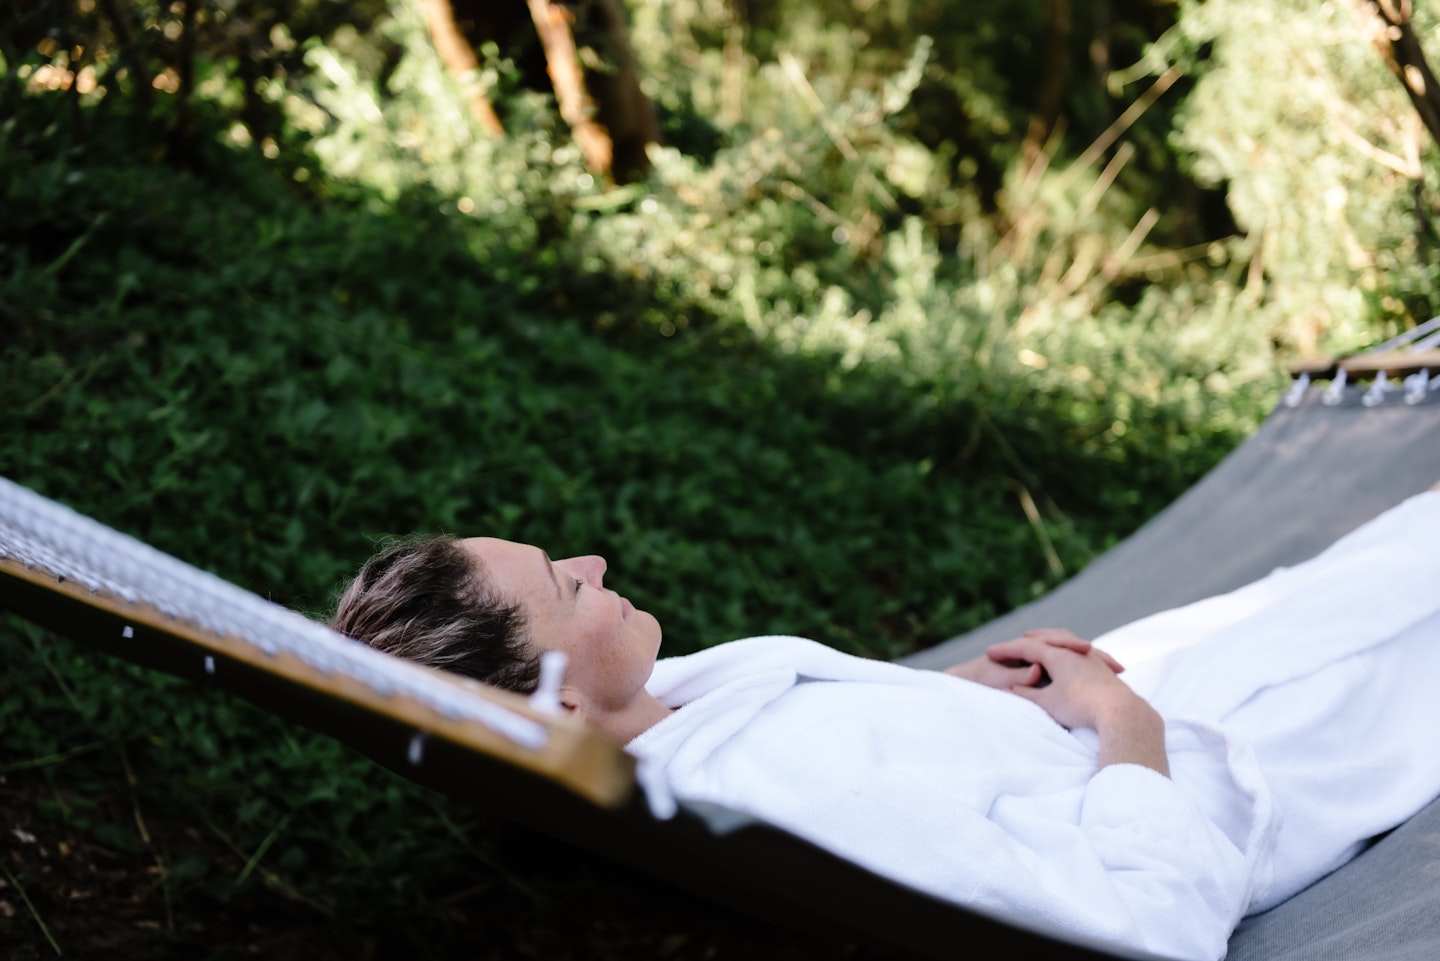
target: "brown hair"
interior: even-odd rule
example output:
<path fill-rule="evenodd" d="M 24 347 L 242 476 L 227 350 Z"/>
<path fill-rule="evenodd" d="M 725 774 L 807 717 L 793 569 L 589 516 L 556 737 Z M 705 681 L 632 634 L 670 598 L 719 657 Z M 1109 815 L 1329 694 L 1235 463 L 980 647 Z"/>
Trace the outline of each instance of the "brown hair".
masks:
<path fill-rule="evenodd" d="M 481 565 L 450 536 L 394 544 L 370 560 L 343 593 L 330 624 L 335 630 L 387 653 L 460 674 L 512 691 L 528 693 L 535 689 L 539 674 L 539 654 L 529 645 L 523 608 L 489 588 Z"/>

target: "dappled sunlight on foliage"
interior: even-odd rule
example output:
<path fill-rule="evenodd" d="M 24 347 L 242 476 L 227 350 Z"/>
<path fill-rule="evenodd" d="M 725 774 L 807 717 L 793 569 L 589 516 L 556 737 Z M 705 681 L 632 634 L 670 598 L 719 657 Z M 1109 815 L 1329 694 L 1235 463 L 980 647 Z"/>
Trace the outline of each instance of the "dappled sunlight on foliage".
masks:
<path fill-rule="evenodd" d="M 648 172 L 624 186 L 587 164 L 552 89 L 534 29 L 485 39 L 463 76 L 439 58 L 415 6 L 40 3 L 0 13 L 0 337 L 0 472 L 281 603 L 323 617 L 335 588 L 385 536 L 418 530 L 492 534 L 609 558 L 611 581 L 662 621 L 669 654 L 762 632 L 800 633 L 866 656 L 895 657 L 975 626 L 1046 591 L 1173 499 L 1260 422 L 1296 353 L 1372 342 L 1434 308 L 1433 145 L 1416 136 L 1404 97 L 1336 3 L 1265 8 L 1227 2 L 1109 5 L 1115 19 L 1035 0 L 1006 5 L 788 0 L 753 10 L 724 0 L 630 0 L 630 41 L 665 141 L 648 146 Z M 183 919 L 153 937 L 186 954 L 186 911 L 267 914 L 276 903 L 322 930 L 353 925 L 374 944 L 501 955 L 530 938 L 491 923 L 505 913 L 540 916 L 524 857 L 506 859 L 475 817 L 269 716 L 83 653 L 8 621 L 0 626 L 0 715 L 8 734 L 0 781 L 26 773 L 26 797 L 51 797 L 34 816 L 60 832 L 155 867 L 145 904 Z M 613 67 L 606 44 L 580 36 L 576 63 L 598 77 Z M 136 831 L 136 811 L 177 825 L 169 848 Z M 700 939 L 674 957 L 709 957 Z"/>
<path fill-rule="evenodd" d="M 1364 39 L 1365 28 L 1347 2 L 1271 4 L 1210 2 L 1189 4 L 1177 30 L 1155 52 L 1184 60 L 1196 46 L 1212 45 L 1213 55 L 1197 67 L 1200 77 L 1181 114 L 1175 139 L 1193 158 L 1195 173 L 1208 181 L 1227 184 L 1230 206 L 1248 239 L 1256 264 L 1247 283 L 1253 299 L 1278 320 L 1278 333 L 1293 350 L 1314 353 L 1324 344 L 1350 350 L 1418 315 L 1422 319 L 1440 308 L 1434 297 L 1435 271 L 1426 267 L 1436 236 L 1430 223 L 1437 215 L 1434 174 L 1436 150 L 1402 90 Z M 1423 36 L 1434 38 L 1439 24 L 1428 7 L 1416 7 L 1416 24 Z"/>

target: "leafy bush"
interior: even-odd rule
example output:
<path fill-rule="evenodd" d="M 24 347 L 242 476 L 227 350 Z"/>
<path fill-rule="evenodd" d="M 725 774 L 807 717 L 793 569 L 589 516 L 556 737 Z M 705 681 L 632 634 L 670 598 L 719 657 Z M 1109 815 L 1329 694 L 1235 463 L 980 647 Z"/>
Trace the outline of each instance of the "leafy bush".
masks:
<path fill-rule="evenodd" d="M 1358 340 L 1425 300 L 1425 271 L 1367 265 L 1359 299 L 1347 293 L 1333 236 L 1297 229 L 1320 253 L 1284 253 L 1250 198 L 1277 195 L 1266 171 L 1240 171 L 1213 124 L 1232 47 L 1188 6 L 1175 59 L 1217 41 L 1180 135 L 1204 176 L 1231 180 L 1245 237 L 1198 235 L 1166 201 L 1161 115 L 1111 149 L 1076 150 L 1062 138 L 1032 157 L 1017 142 L 1028 105 L 1007 99 L 1027 56 L 957 74 L 954 61 L 996 39 L 992 17 L 1039 17 L 1036 3 L 987 14 L 926 5 L 927 18 L 975 18 L 975 33 L 920 35 L 893 4 L 870 4 L 819 30 L 806 4 L 787 4 L 745 38 L 723 4 L 658 1 L 636 5 L 636 38 L 674 33 L 673 45 L 642 44 L 678 145 L 657 149 L 649 181 L 612 191 L 586 170 L 549 104 L 493 49 L 478 80 L 505 106 L 509 138 L 478 134 L 407 4 L 365 34 L 328 23 L 270 37 L 286 66 L 257 79 L 222 56 L 201 63 L 188 153 L 174 152 L 173 103 L 145 104 L 118 72 L 95 92 L 31 90 L 37 69 L 71 65 L 65 52 L 4 48 L 9 116 L 0 131 L 0 405 L 0 472 L 266 596 L 316 615 L 382 535 L 419 529 L 491 534 L 609 558 L 613 583 L 664 622 L 669 654 L 762 632 L 802 633 L 856 653 L 892 657 L 964 630 L 1045 590 L 1172 498 L 1257 423 L 1277 385 L 1277 359 L 1303 339 L 1286 326 L 1300 298 L 1301 261 L 1314 264 L 1340 341 Z M 9 736 L 0 771 L 33 771 L 55 788 L 52 815 L 115 850 L 141 850 L 135 811 L 194 817 L 225 858 L 167 851 L 166 896 L 244 902 L 261 881 L 307 911 L 419 931 L 416 912 L 468 875 L 504 879 L 473 819 L 324 742 L 243 707 L 77 652 L 31 628 L 0 624 L 0 709 Z M 1368 182 L 1351 229 L 1365 250 L 1408 255 L 1392 189 Z M 955 100 L 984 144 L 933 133 L 935 104 Z M 260 131 L 236 113 L 259 95 L 276 127 Z M 1093 90 L 1075 101 L 1089 129 L 1109 122 Z M 739 62 L 745 111 L 722 109 Z M 885 41 L 857 52 L 853 30 Z"/>
<path fill-rule="evenodd" d="M 1066 413 L 1001 393 L 989 410 L 984 382 L 968 398 L 925 393 L 884 365 L 837 365 L 825 352 L 785 351 L 713 326 L 666 338 L 606 335 L 554 306 L 567 262 L 517 252 L 509 221 L 462 216 L 451 200 L 417 185 L 390 198 L 358 184 L 327 183 L 323 202 L 267 177 L 256 154 L 217 150 L 217 166 L 197 174 L 137 162 L 98 125 L 77 150 L 62 101 L 32 98 L 23 124 L 8 126 L 0 170 L 12 216 L 0 224 L 0 401 L 10 413 L 0 445 L 0 472 L 279 602 L 322 613 L 333 586 L 371 550 L 377 534 L 422 529 L 493 533 L 544 544 L 553 552 L 601 551 L 612 561 L 612 582 L 663 619 L 672 653 L 753 632 L 805 633 L 853 651 L 890 656 L 957 632 L 1030 597 L 1107 541 L 1138 499 L 1154 507 L 1168 491 L 1114 493 L 1123 466 L 1065 443 Z M 166 897 L 252 904 L 262 883 L 292 906 L 404 928 L 424 903 L 468 876 L 493 876 L 482 841 L 457 861 L 456 839 L 474 834 L 473 816 L 452 810 L 329 743 L 239 705 L 81 653 L 10 621 L 0 631 L 8 768 L 15 777 L 36 761 L 60 800 L 49 815 L 116 851 L 144 850 L 132 812 L 191 822 L 220 859 L 167 848 Z M 601 271 L 581 281 L 618 302 L 625 278 Z M 1022 506 L 1027 496 L 1051 512 L 1032 525 Z M 491 269 L 476 265 L 475 250 L 492 251 Z"/>
<path fill-rule="evenodd" d="M 1229 203 L 1254 257 L 1248 291 L 1276 320 L 1277 335 L 1295 351 L 1352 350 L 1440 308 L 1433 295 L 1437 276 L 1429 263 L 1435 239 L 1430 223 L 1436 215 L 1435 149 L 1404 93 L 1370 45 L 1352 3 L 1183 3 L 1179 25 L 1153 53 L 1194 70 L 1200 77 L 1177 122 L 1175 142 L 1192 156 L 1195 171 L 1204 181 L 1227 184 Z M 1416 32 L 1423 40 L 1440 43 L 1440 26 L 1429 8 L 1415 7 Z"/>

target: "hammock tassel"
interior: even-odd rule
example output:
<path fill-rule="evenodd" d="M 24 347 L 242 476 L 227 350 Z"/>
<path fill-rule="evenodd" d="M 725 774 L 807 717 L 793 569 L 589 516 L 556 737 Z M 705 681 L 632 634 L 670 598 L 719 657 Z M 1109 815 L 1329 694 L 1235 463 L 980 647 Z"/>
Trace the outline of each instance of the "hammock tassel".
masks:
<path fill-rule="evenodd" d="M 1405 378 L 1404 383 L 1405 392 L 1404 399 L 1405 404 L 1412 406 L 1421 402 L 1427 394 L 1430 387 L 1430 379 L 1428 367 L 1421 370 Z"/>
<path fill-rule="evenodd" d="M 1286 407 L 1293 408 L 1300 406 L 1311 383 L 1311 379 L 1308 373 L 1301 373 L 1284 396 L 1283 401 Z"/>
<path fill-rule="evenodd" d="M 1342 402 L 1348 377 L 1347 373 L 1342 367 L 1337 372 L 1330 385 L 1323 394 L 1322 402 L 1328 406 L 1336 406 Z"/>
<path fill-rule="evenodd" d="M 1385 395 L 1392 390 L 1386 374 L 1382 369 L 1377 375 L 1371 386 L 1362 397 L 1362 404 L 1368 408 L 1377 406 L 1384 402 Z"/>

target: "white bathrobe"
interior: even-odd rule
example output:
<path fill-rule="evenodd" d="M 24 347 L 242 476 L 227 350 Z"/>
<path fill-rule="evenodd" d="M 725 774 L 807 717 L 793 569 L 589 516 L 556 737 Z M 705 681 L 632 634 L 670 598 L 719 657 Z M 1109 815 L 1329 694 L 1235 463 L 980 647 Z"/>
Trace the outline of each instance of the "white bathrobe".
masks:
<path fill-rule="evenodd" d="M 1411 499 L 1305 564 L 1278 572 L 1241 590 L 1136 622 L 1099 641 L 1132 668 L 1123 676 L 1164 715 L 1171 777 L 1128 763 L 1097 770 L 1097 739 L 1091 731 L 1066 731 L 1028 700 L 943 674 L 854 658 L 799 638 L 759 636 L 658 663 L 648 689 L 677 711 L 629 744 L 631 752 L 662 771 L 677 797 L 721 804 L 757 816 L 890 878 L 957 902 L 1178 958 L 1219 959 L 1239 918 L 1277 903 L 1355 855 L 1364 839 L 1396 825 L 1439 793 L 1440 667 L 1440 492 Z"/>

